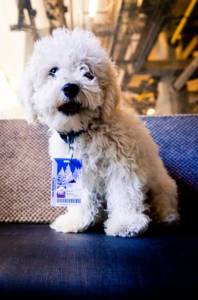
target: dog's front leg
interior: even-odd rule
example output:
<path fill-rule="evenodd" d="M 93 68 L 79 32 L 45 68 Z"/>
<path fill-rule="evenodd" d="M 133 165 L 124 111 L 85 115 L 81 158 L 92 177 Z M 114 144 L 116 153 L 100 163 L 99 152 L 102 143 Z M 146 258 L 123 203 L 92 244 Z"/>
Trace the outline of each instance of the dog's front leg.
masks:
<path fill-rule="evenodd" d="M 65 214 L 58 216 L 55 220 L 50 226 L 53 230 L 54 229 L 59 232 L 70 233 L 74 233 L 81 232 L 85 230 L 93 223 L 94 223 L 95 216 L 97 212 L 93 202 L 91 200 L 89 193 L 86 189 L 84 189 L 82 195 L 82 203 L 75 206 L 68 206 L 67 212 Z"/>
<path fill-rule="evenodd" d="M 112 169 L 107 184 L 107 198 L 108 218 L 105 224 L 105 231 L 107 235 L 119 236 L 124 237 L 129 237 L 134 236 L 146 230 L 148 226 L 150 218 L 144 213 L 146 209 L 144 202 L 144 196 L 143 187 L 138 177 L 135 173 L 131 174 L 128 170 L 121 166 L 118 165 L 111 168 Z"/>
<path fill-rule="evenodd" d="M 66 233 L 73 232 L 80 232 L 86 230 L 94 221 L 96 213 L 97 213 L 96 204 L 91 197 L 93 188 L 91 183 L 87 184 L 91 180 L 85 175 L 83 175 L 83 188 L 81 196 L 81 203 L 74 206 L 68 206 L 65 214 L 58 216 L 55 221 L 49 226 L 57 231 Z M 68 157 L 72 155 L 69 152 L 68 146 L 60 137 L 56 132 L 50 137 L 49 146 L 49 152 L 51 157 Z"/>

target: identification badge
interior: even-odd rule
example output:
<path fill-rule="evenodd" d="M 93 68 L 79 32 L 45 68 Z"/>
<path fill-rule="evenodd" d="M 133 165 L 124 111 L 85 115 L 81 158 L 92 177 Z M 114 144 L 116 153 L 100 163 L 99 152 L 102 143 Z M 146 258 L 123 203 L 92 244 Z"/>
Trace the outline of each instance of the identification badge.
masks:
<path fill-rule="evenodd" d="M 52 173 L 51 196 L 51 206 L 60 207 L 65 207 L 69 205 L 77 205 L 81 203 L 82 179 L 82 161 L 74 158 L 69 159 L 65 158 L 52 158 Z"/>

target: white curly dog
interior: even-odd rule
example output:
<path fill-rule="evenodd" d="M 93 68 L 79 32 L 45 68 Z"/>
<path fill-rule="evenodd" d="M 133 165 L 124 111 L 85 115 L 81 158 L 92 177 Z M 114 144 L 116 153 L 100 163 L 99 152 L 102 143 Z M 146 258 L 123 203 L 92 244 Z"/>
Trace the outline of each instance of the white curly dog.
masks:
<path fill-rule="evenodd" d="M 151 220 L 159 222 L 171 223 L 178 220 L 177 197 L 177 188 L 174 180 L 170 178 L 158 154 L 158 149 L 148 132 L 133 111 L 125 108 L 120 104 L 120 89 L 117 83 L 117 76 L 114 65 L 105 50 L 101 48 L 99 41 L 92 33 L 79 29 L 71 31 L 64 29 L 56 29 L 51 36 L 43 38 L 35 44 L 34 50 L 25 72 L 22 87 L 22 99 L 27 112 L 28 120 L 37 121 L 48 125 L 52 133 L 49 143 L 49 152 L 52 157 L 68 157 L 71 153 L 69 145 L 61 137 L 60 132 L 72 140 L 73 156 L 82 159 L 84 165 L 82 178 L 83 182 L 82 204 L 75 207 L 69 207 L 66 213 L 57 217 L 51 226 L 55 230 L 67 233 L 72 232 L 81 232 L 97 222 L 104 222 L 106 234 L 116 236 L 129 237 L 134 236 L 146 230 Z M 148 201 L 147 197 L 148 191 L 150 196 Z"/>

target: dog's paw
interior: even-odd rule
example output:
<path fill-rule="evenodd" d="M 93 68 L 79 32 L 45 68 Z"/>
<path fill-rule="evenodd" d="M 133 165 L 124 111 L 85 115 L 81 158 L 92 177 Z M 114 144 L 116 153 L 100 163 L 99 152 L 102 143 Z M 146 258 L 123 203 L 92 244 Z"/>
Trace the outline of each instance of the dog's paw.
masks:
<path fill-rule="evenodd" d="M 57 217 L 54 222 L 50 225 L 50 227 L 58 232 L 69 233 L 74 233 L 81 232 L 87 229 L 91 223 L 91 217 L 87 215 L 87 216 L 82 213 L 81 211 L 74 209 L 71 213 L 71 211 Z"/>
<path fill-rule="evenodd" d="M 117 236 L 124 237 L 129 237 L 136 236 L 141 233 L 145 231 L 148 227 L 150 220 L 150 218 L 144 214 L 136 213 L 134 214 L 123 214 L 122 217 L 118 215 L 110 216 L 110 217 L 105 223 L 105 231 L 107 235 Z"/>
<path fill-rule="evenodd" d="M 179 224 L 180 218 L 179 213 L 176 211 L 168 213 L 166 213 L 162 214 L 159 218 L 158 216 L 157 223 L 160 223 L 170 225 L 175 224 Z"/>

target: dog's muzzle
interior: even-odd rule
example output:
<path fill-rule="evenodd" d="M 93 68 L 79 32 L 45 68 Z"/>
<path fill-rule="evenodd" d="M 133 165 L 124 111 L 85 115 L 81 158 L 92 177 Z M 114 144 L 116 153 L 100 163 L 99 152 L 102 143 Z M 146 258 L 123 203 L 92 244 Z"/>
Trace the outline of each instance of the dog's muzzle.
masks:
<path fill-rule="evenodd" d="M 65 103 L 58 107 L 58 110 L 66 115 L 72 115 L 78 113 L 80 109 L 81 105 L 76 100 L 75 102 L 75 98 L 78 94 L 80 90 L 79 86 L 77 84 L 69 83 L 68 83 L 63 86 L 62 90 L 66 98 Z"/>

